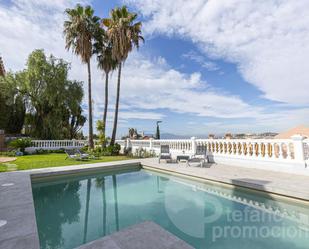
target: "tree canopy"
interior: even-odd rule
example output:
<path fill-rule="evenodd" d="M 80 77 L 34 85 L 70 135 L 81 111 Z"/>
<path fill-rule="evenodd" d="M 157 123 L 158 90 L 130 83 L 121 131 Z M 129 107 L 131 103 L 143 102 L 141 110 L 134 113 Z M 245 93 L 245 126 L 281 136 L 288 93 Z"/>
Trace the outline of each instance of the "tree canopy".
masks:
<path fill-rule="evenodd" d="M 0 77 L 0 129 L 4 129 L 7 133 L 14 134 L 20 133 L 24 123 L 26 110 L 26 105 L 25 100 L 23 94 L 20 93 L 17 88 L 19 82 L 23 80 L 21 73 L 15 74 L 9 73 L 4 77 Z"/>
<path fill-rule="evenodd" d="M 52 56 L 47 58 L 43 50 L 36 50 L 29 55 L 26 66 L 26 69 L 15 74 L 9 74 L 0 80 L 2 88 L 7 88 L 6 92 L 14 92 L 18 98 L 14 98 L 15 102 L 20 101 L 23 105 L 24 114 L 27 112 L 26 118 L 19 122 L 19 130 L 24 125 L 28 126 L 30 135 L 35 138 L 42 139 L 55 139 L 74 138 L 87 119 L 82 114 L 82 110 L 81 105 L 83 94 L 82 82 L 68 80 L 68 73 L 71 66 L 62 59 L 58 59 Z M 5 101 L 8 105 L 3 109 L 4 113 L 13 108 L 11 102 Z M 5 128 L 8 133 L 10 131 Z"/>

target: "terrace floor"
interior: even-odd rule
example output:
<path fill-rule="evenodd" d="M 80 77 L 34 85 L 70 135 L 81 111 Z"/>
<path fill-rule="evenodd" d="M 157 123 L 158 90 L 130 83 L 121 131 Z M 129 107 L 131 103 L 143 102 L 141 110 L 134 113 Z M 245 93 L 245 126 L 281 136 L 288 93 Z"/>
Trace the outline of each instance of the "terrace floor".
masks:
<path fill-rule="evenodd" d="M 142 164 L 145 168 L 168 171 L 174 174 L 180 174 L 188 176 L 195 177 L 205 180 L 209 180 L 222 183 L 230 184 L 267 192 L 271 194 L 275 194 L 293 198 L 297 198 L 302 200 L 309 201 L 309 176 L 305 176 L 274 171 L 249 168 L 218 164 L 206 164 L 203 168 L 198 165 L 188 167 L 185 163 L 166 163 L 162 161 L 160 165 L 157 159 L 143 159 Z"/>

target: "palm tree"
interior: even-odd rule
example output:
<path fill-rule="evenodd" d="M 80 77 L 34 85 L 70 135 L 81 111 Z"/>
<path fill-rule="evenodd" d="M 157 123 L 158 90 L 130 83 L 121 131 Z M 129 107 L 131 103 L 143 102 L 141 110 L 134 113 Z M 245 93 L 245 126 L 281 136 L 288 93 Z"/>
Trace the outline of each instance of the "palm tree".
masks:
<path fill-rule="evenodd" d="M 96 37 L 96 42 L 94 46 L 95 49 L 94 52 L 97 56 L 98 67 L 105 72 L 105 100 L 103 118 L 103 133 L 105 137 L 106 131 L 106 125 L 108 106 L 108 89 L 109 73 L 116 69 L 117 65 L 118 65 L 117 61 L 112 58 L 112 49 L 111 44 L 108 39 L 103 29 L 100 29 L 97 36 Z M 106 144 L 106 140 L 103 145 L 105 148 Z"/>
<path fill-rule="evenodd" d="M 139 48 L 140 40 L 144 41 L 144 39 L 141 35 L 141 22 L 136 22 L 137 14 L 129 12 L 126 6 L 121 7 L 113 9 L 110 13 L 110 18 L 103 19 L 103 24 L 107 29 L 107 35 L 110 41 L 112 46 L 111 48 L 112 58 L 117 61 L 118 65 L 118 74 L 117 89 L 115 109 L 114 122 L 112 136 L 110 145 L 114 145 L 116 136 L 118 117 L 119 104 L 120 92 L 120 84 L 122 65 L 128 56 L 129 52 L 131 52 L 134 46 Z"/>
<path fill-rule="evenodd" d="M 68 50 L 72 50 L 76 55 L 80 56 L 82 62 L 87 64 L 88 74 L 88 97 L 89 119 L 89 144 L 90 148 L 94 148 L 93 139 L 93 128 L 92 107 L 91 84 L 91 79 L 90 60 L 93 54 L 93 44 L 94 36 L 97 31 L 100 27 L 99 22 L 100 18 L 94 15 L 94 10 L 89 6 L 84 7 L 78 4 L 75 9 L 66 9 L 66 13 L 68 17 L 68 20 L 64 22 L 65 48 Z"/>

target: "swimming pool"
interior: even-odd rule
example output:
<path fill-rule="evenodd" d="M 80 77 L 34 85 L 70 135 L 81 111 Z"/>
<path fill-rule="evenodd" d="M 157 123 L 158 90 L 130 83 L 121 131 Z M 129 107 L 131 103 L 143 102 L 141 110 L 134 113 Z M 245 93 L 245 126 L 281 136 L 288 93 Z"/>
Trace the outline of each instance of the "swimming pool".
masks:
<path fill-rule="evenodd" d="M 66 249 L 71 249 L 134 224 L 147 220 L 153 221 L 196 248 L 221 248 L 238 249 L 246 248 L 258 249 L 289 248 L 304 249 L 309 247 L 309 208 L 305 204 L 280 200 L 276 200 L 269 195 L 235 188 L 229 188 L 223 185 L 199 182 L 144 170 L 135 170 L 112 173 L 99 173 L 92 175 L 58 177 L 43 181 L 35 180 L 32 184 L 34 202 L 41 249 L 57 248 Z"/>

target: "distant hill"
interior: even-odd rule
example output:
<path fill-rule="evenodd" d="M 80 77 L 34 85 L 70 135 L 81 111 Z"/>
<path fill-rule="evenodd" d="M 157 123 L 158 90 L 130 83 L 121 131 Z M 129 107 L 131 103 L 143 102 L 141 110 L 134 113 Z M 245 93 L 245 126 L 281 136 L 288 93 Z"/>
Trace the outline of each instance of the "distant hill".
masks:
<path fill-rule="evenodd" d="M 206 138 L 209 136 L 207 135 L 178 135 L 170 133 L 162 133 L 161 135 L 161 139 L 190 139 L 191 137 L 202 138 Z"/>

